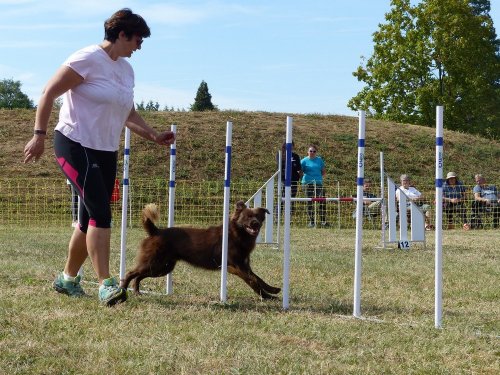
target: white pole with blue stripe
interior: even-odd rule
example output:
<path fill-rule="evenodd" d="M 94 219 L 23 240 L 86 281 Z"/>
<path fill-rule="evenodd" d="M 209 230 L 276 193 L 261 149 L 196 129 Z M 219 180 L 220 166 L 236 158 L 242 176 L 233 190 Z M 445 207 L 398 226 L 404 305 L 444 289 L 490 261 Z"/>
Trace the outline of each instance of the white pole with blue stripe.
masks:
<path fill-rule="evenodd" d="M 444 159 L 443 154 L 443 147 L 444 143 L 443 138 L 443 106 L 436 106 L 436 155 L 435 178 L 436 211 L 435 218 L 435 328 L 441 328 L 442 312 L 442 234 L 443 194 L 443 163 Z"/>
<path fill-rule="evenodd" d="M 169 181 L 169 185 L 168 208 L 168 226 L 169 228 L 174 226 L 175 198 L 175 183 L 176 161 L 176 141 L 170 146 L 170 158 Z M 173 285 L 172 274 L 168 273 L 166 279 L 166 293 L 169 295 L 173 293 Z M 176 136 L 176 124 L 171 124 L 171 130 Z"/>
<path fill-rule="evenodd" d="M 286 132 L 286 153 L 285 176 L 285 204 L 284 239 L 284 250 L 283 281 L 283 309 L 289 309 L 289 286 L 290 264 L 290 235 L 291 227 L 290 229 L 291 213 L 291 179 L 292 147 L 292 138 L 293 118 L 287 115 Z"/>
<path fill-rule="evenodd" d="M 224 193 L 223 223 L 222 246 L 221 280 L 220 298 L 222 303 L 227 301 L 227 269 L 228 247 L 229 217 L 230 191 L 230 180 L 231 164 L 232 122 L 228 121 L 226 127 L 226 145 L 225 168 Z"/>
<path fill-rule="evenodd" d="M 120 269 L 119 276 L 121 281 L 125 278 L 126 262 L 126 251 L 127 229 L 127 216 L 128 206 L 129 184 L 129 168 L 130 146 L 130 129 L 126 127 L 125 130 L 124 158 L 123 173 L 123 184 L 122 205 L 121 228 L 121 235 L 120 239 L 121 243 L 120 248 Z"/>
<path fill-rule="evenodd" d="M 357 178 L 356 223 L 355 254 L 354 281 L 354 291 L 353 316 L 359 318 L 361 317 L 361 284 L 362 262 L 362 247 L 363 217 L 363 198 L 364 167 L 365 137 L 365 111 L 359 111 L 359 118 L 358 149 Z"/>

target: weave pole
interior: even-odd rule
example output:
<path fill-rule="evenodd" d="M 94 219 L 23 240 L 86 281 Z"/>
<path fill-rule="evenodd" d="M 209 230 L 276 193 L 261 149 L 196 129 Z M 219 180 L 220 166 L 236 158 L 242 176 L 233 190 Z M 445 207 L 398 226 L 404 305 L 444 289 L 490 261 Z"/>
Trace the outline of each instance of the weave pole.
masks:
<path fill-rule="evenodd" d="M 286 152 L 285 175 L 285 210 L 284 233 L 284 251 L 283 260 L 284 263 L 283 268 L 283 300 L 282 304 L 285 311 L 289 308 L 289 286 L 290 264 L 290 235 L 291 227 L 290 229 L 291 215 L 291 173 L 292 151 L 292 136 L 293 118 L 287 115 L 286 132 Z"/>
<path fill-rule="evenodd" d="M 385 199 L 382 199 L 381 204 L 381 249 L 385 249 L 386 227 L 385 222 L 386 224 L 386 204 Z M 380 190 L 382 198 L 384 197 L 384 192 L 385 186 L 384 182 L 385 178 L 384 171 L 384 157 L 383 152 L 380 152 L 379 158 L 380 158 Z"/>
<path fill-rule="evenodd" d="M 362 261 L 362 251 L 363 209 L 363 193 L 364 171 L 364 159 L 365 137 L 365 111 L 359 111 L 359 118 L 358 149 L 357 180 L 357 197 L 361 197 L 356 202 L 356 226 L 355 249 L 354 285 L 353 317 L 361 318 L 361 283 Z"/>
<path fill-rule="evenodd" d="M 175 183 L 176 161 L 176 140 L 174 143 L 170 145 L 170 157 L 169 180 L 169 184 L 168 207 L 168 227 L 174 227 L 175 198 Z M 168 273 L 166 279 L 166 293 L 169 295 L 173 293 L 173 286 L 172 273 Z M 171 130 L 175 137 L 176 135 L 176 124 L 171 124 Z"/>
<path fill-rule="evenodd" d="M 443 189 L 443 143 L 443 106 L 436 106 L 436 146 L 435 185 L 436 204 L 435 225 L 435 328 L 441 328 L 442 314 L 442 239 Z"/>
<path fill-rule="evenodd" d="M 129 197 L 129 168 L 130 146 L 130 129 L 126 127 L 125 130 L 124 158 L 123 173 L 123 183 L 122 206 L 121 224 L 120 249 L 120 270 L 119 275 L 120 281 L 124 281 L 123 280 L 125 276 L 126 264 L 126 251 L 127 229 L 128 195 Z"/>
<path fill-rule="evenodd" d="M 224 193 L 223 223 L 222 246 L 221 280 L 220 296 L 221 302 L 226 302 L 227 298 L 227 269 L 228 247 L 229 217 L 230 189 L 231 156 L 232 146 L 231 147 L 232 139 L 232 122 L 228 121 L 226 127 L 226 145 L 225 168 Z"/>

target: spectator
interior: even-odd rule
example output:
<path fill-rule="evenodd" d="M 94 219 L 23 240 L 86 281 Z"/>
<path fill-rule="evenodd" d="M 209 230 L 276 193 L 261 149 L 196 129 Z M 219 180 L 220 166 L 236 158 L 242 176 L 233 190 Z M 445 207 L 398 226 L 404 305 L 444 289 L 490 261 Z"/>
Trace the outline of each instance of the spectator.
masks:
<path fill-rule="evenodd" d="M 127 300 L 127 293 L 110 274 L 109 263 L 111 235 L 111 207 L 110 202 L 117 170 L 117 152 L 124 126 L 140 136 L 163 146 L 173 144 L 175 136 L 171 131 L 158 132 L 147 124 L 134 107 L 134 74 L 132 66 L 126 59 L 141 49 L 143 39 L 150 36 L 150 30 L 144 19 L 126 7 L 114 13 L 104 24 L 104 40 L 99 44 L 95 44 L 81 49 L 71 55 L 48 82 L 42 94 L 36 112 L 33 137 L 24 148 L 24 162 L 36 162 L 44 152 L 46 134 L 53 105 L 56 99 L 63 94 L 64 98 L 54 133 L 54 153 L 62 172 L 80 195 L 79 224 L 75 229 L 69 243 L 68 255 L 63 272 L 59 273 L 53 283 L 53 288 L 58 292 L 77 298 L 84 295 L 77 272 L 89 255 L 99 283 L 98 297 L 103 304 L 110 306 Z"/>
<path fill-rule="evenodd" d="M 495 185 L 486 185 L 486 179 L 480 174 L 476 174 L 475 177 L 476 186 L 473 188 L 474 200 L 472 204 L 472 209 L 471 226 L 474 228 L 479 228 L 483 226 L 481 217 L 481 213 L 486 212 L 491 212 L 493 216 L 493 228 L 498 228 L 500 213 L 499 201 L 497 189 Z"/>
<path fill-rule="evenodd" d="M 308 155 L 301 160 L 301 167 L 303 172 L 302 183 L 305 189 L 306 195 L 309 198 L 325 198 L 325 191 L 323 185 L 323 179 L 326 173 L 325 164 L 322 158 L 317 155 L 317 149 L 316 145 L 312 144 L 308 146 Z M 319 213 L 321 221 L 321 227 L 329 227 L 330 225 L 326 220 L 326 204 L 324 200 L 320 200 L 320 204 Z M 316 226 L 313 202 L 307 202 L 307 211 L 309 219 L 308 227 L 312 228 Z"/>
<path fill-rule="evenodd" d="M 363 215 L 368 218 L 371 218 L 380 214 L 381 201 L 373 201 L 369 199 L 363 199 Z M 372 182 L 370 178 L 365 178 L 363 182 L 363 198 L 377 198 L 375 194 L 372 193 Z M 354 219 L 356 216 L 356 211 L 354 211 L 352 215 Z M 354 194 L 353 197 L 357 197 Z"/>
<path fill-rule="evenodd" d="M 412 185 L 410 177 L 406 174 L 402 174 L 400 177 L 401 185 L 396 192 L 396 198 L 399 202 L 401 190 L 405 194 L 408 199 L 414 202 L 421 208 L 425 215 L 425 229 L 430 230 L 434 229 L 433 225 L 428 221 L 431 215 L 431 206 L 425 202 L 424 195 Z M 409 214 L 410 206 L 410 202 L 407 202 L 407 209 Z"/>
<path fill-rule="evenodd" d="M 448 172 L 444 183 L 443 184 L 443 210 L 447 219 L 448 229 L 453 229 L 453 214 L 457 214 L 460 215 L 461 222 L 464 230 L 469 230 L 470 226 L 467 222 L 466 210 L 463 202 L 465 198 L 465 188 L 454 172 Z"/>
<path fill-rule="evenodd" d="M 292 141 L 291 177 L 291 196 L 292 198 L 296 197 L 298 189 L 298 185 L 302 174 L 301 161 L 299 155 L 293 152 L 294 143 Z M 284 197 L 285 186 L 286 168 L 286 143 L 283 143 L 282 147 L 281 156 L 281 180 L 283 184 L 282 195 Z M 293 210 L 294 202 L 292 202 L 292 212 Z"/>

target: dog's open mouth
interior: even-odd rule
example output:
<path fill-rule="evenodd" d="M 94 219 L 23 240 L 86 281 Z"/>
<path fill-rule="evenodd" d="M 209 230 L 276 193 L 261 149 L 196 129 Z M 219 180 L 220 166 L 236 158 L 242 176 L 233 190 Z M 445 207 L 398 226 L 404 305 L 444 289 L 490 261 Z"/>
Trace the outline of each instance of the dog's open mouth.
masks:
<path fill-rule="evenodd" d="M 260 225 L 256 224 L 252 224 L 254 225 L 245 225 L 244 227 L 247 233 L 253 236 L 257 236 L 259 233 L 260 229 Z"/>

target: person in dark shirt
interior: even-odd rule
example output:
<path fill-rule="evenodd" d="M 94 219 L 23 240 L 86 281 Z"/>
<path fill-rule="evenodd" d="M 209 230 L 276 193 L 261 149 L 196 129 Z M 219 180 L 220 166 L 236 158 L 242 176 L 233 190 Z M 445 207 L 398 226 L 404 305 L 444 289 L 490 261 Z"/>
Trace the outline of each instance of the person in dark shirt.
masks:
<path fill-rule="evenodd" d="M 293 198 L 297 196 L 299 182 L 302 176 L 302 170 L 299 155 L 293 152 L 294 142 L 292 142 L 292 147 L 291 170 L 291 197 Z M 282 192 L 282 196 L 285 197 L 285 189 L 286 167 L 286 143 L 283 143 L 281 153 L 281 170 Z M 294 202 L 292 202 L 291 209 L 293 213 Z"/>
<path fill-rule="evenodd" d="M 292 141 L 292 149 L 291 172 L 291 196 L 296 198 L 298 187 L 299 182 L 302 175 L 302 170 L 299 155 L 293 152 L 294 143 Z M 281 178 L 284 187 L 286 173 L 286 143 L 283 143 L 281 157 L 282 155 L 281 164 Z"/>

